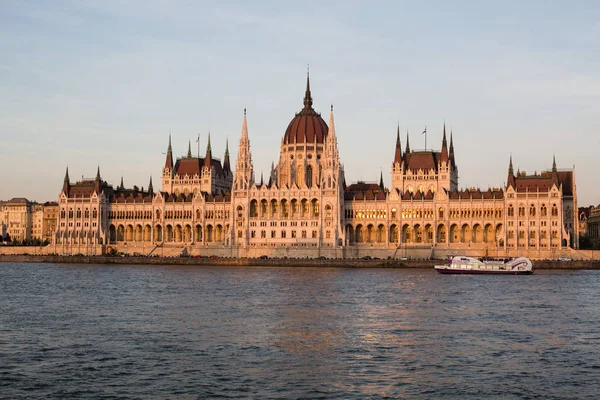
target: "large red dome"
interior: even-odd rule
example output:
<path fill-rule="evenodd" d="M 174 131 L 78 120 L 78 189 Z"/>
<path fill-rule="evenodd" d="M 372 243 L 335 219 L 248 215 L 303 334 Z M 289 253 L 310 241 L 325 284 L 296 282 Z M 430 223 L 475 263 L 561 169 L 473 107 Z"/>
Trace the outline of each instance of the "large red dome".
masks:
<path fill-rule="evenodd" d="M 304 108 L 298 113 L 295 116 L 287 127 L 284 138 L 284 144 L 307 143 L 319 143 L 323 144 L 328 132 L 328 126 L 318 113 L 312 107 L 312 99 L 310 89 L 309 78 L 307 75 L 307 86 L 304 101 Z"/>

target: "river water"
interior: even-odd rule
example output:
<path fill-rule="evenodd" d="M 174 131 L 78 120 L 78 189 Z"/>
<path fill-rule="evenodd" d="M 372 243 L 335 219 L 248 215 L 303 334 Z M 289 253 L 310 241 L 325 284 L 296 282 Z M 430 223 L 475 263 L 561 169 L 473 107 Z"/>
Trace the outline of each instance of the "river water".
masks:
<path fill-rule="evenodd" d="M 450 276 L 423 269 L 386 269 L 110 266 L 0 263 L 0 398 L 13 399 L 47 398 L 124 399 L 397 399 L 596 399 L 600 392 L 600 271 L 538 271 L 532 276 Z"/>

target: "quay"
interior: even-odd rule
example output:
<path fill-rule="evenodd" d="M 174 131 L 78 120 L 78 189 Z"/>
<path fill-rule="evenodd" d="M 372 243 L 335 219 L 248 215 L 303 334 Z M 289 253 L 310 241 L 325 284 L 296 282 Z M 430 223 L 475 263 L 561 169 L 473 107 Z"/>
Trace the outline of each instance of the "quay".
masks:
<path fill-rule="evenodd" d="M 414 260 L 410 259 L 405 260 L 399 259 L 326 259 L 304 258 L 230 258 L 200 257 L 161 257 L 127 256 L 44 255 L 0 254 L 0 263 L 14 262 L 19 263 L 46 263 L 69 264 L 117 264 L 140 265 L 167 265 L 200 266 L 236 266 L 259 267 L 317 267 L 340 268 L 432 268 L 443 260 L 423 259 Z M 600 270 L 600 260 L 576 260 L 570 261 L 546 260 L 533 260 L 534 269 L 541 270 Z"/>

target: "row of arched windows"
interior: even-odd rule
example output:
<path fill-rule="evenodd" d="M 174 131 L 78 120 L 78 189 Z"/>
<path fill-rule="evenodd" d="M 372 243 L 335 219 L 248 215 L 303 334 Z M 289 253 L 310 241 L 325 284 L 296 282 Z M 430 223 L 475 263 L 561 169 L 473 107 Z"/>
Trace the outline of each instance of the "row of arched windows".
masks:
<path fill-rule="evenodd" d="M 528 213 L 529 217 L 536 217 L 538 212 L 537 207 L 533 204 L 529 205 Z M 542 217 L 546 217 L 548 213 L 547 206 L 543 203 L 539 209 L 539 215 Z M 518 206 L 518 217 L 526 217 L 526 206 Z M 556 218 L 559 214 L 557 205 L 553 203 L 551 210 L 551 216 Z M 508 210 L 508 217 L 515 217 L 515 210 L 514 206 L 510 203 Z"/>

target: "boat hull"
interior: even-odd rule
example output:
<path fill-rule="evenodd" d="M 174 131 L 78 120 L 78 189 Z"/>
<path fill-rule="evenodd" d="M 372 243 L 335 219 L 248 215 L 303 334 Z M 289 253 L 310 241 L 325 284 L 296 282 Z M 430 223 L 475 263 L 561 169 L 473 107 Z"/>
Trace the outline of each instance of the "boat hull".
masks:
<path fill-rule="evenodd" d="M 529 275 L 533 274 L 533 270 L 480 270 L 461 269 L 455 268 L 436 268 L 436 272 L 443 274 L 474 274 L 497 275 Z"/>

